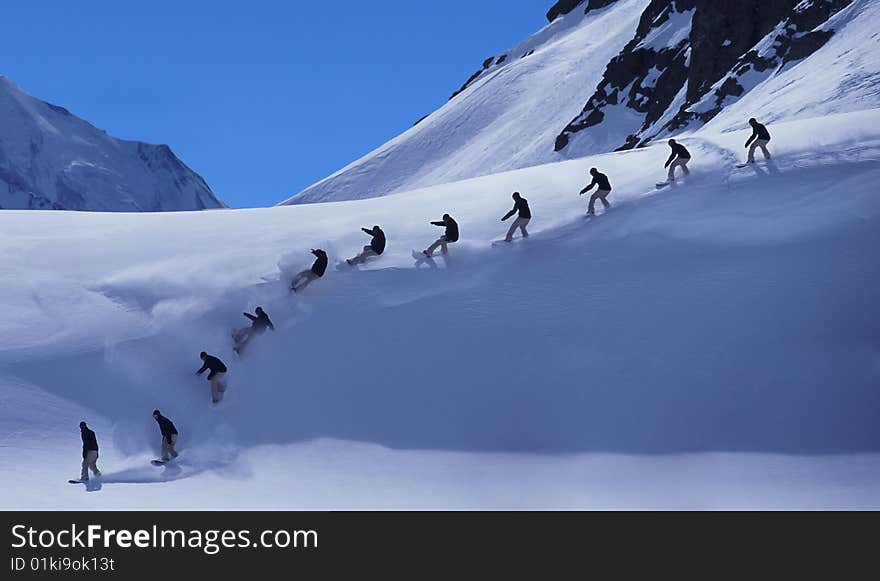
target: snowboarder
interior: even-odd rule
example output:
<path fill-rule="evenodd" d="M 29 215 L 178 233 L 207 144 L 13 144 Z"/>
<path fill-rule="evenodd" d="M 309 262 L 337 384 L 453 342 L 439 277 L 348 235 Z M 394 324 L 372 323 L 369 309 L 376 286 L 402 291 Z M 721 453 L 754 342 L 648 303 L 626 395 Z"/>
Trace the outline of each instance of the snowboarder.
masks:
<path fill-rule="evenodd" d="M 428 257 L 432 256 L 434 251 L 440 246 L 443 255 L 448 253 L 448 244 L 457 242 L 459 238 L 459 230 L 457 222 L 448 214 L 444 214 L 441 221 L 433 221 L 429 224 L 442 227 L 445 227 L 445 232 L 432 244 L 422 252 Z"/>
<path fill-rule="evenodd" d="M 80 480 L 84 482 L 89 480 L 89 469 L 93 473 L 95 477 L 100 477 L 101 473 L 97 466 L 97 462 L 99 455 L 99 449 L 96 437 L 95 432 L 89 429 L 85 421 L 81 421 L 79 425 L 81 433 L 82 445 L 82 459 L 81 476 Z"/>
<path fill-rule="evenodd" d="M 364 228 L 361 230 L 372 237 L 370 244 L 363 247 L 363 251 L 352 259 L 346 259 L 347 263 L 352 266 L 363 263 L 371 256 L 379 256 L 384 252 L 386 244 L 385 234 L 379 226 L 375 225 L 372 229 Z"/>
<path fill-rule="evenodd" d="M 761 149 L 765 160 L 770 160 L 771 156 L 766 146 L 771 139 L 770 133 L 764 125 L 760 123 L 754 118 L 750 118 L 749 123 L 752 128 L 753 132 L 745 144 L 745 148 L 749 148 L 747 163 L 755 163 L 754 155 L 757 148 Z"/>
<path fill-rule="evenodd" d="M 241 354 L 249 343 L 253 338 L 264 333 L 268 328 L 274 331 L 275 329 L 273 324 L 263 309 L 258 306 L 255 310 L 255 316 L 244 311 L 243 315 L 252 321 L 252 325 L 238 330 L 234 334 L 234 339 L 236 343 L 234 350 L 236 353 Z"/>
<path fill-rule="evenodd" d="M 590 184 L 580 191 L 579 196 L 588 192 L 596 185 L 598 190 L 591 196 L 588 207 L 587 215 L 592 217 L 595 213 L 595 203 L 597 200 L 601 201 L 606 210 L 610 208 L 610 204 L 606 199 L 612 189 L 609 181 L 607 175 L 601 173 L 595 168 L 591 168 L 590 173 L 594 179 Z"/>
<path fill-rule="evenodd" d="M 521 196 L 520 192 L 515 192 L 511 195 L 514 200 L 514 207 L 500 220 L 504 222 L 516 213 L 518 216 L 511 226 L 504 240 L 508 242 L 512 241 L 515 230 L 519 227 L 523 238 L 527 238 L 529 235 L 526 228 L 531 218 L 531 212 L 527 200 Z"/>
<path fill-rule="evenodd" d="M 685 176 L 690 174 L 687 165 L 691 158 L 691 156 L 687 149 L 673 139 L 669 139 L 668 143 L 672 150 L 671 154 L 664 166 L 669 168 L 668 177 L 668 182 L 675 182 L 675 171 L 676 167 L 681 167 Z"/>
<path fill-rule="evenodd" d="M 157 409 L 153 411 L 153 416 L 159 425 L 162 436 L 161 453 L 161 458 L 162 462 L 166 462 L 178 456 L 178 452 L 175 449 L 178 433 L 172 421 L 162 415 L 160 411 Z"/>
<path fill-rule="evenodd" d="M 226 389 L 225 378 L 227 370 L 226 366 L 219 358 L 209 355 L 203 351 L 200 356 L 204 363 L 202 367 L 195 374 L 200 375 L 206 370 L 211 369 L 207 379 L 211 384 L 212 401 L 215 405 L 220 402 Z"/>
<path fill-rule="evenodd" d="M 312 249 L 311 253 L 317 257 L 311 268 L 304 270 L 295 275 L 291 282 L 290 291 L 297 292 L 304 289 L 312 282 L 323 276 L 328 266 L 328 257 L 325 251 L 321 249 Z"/>

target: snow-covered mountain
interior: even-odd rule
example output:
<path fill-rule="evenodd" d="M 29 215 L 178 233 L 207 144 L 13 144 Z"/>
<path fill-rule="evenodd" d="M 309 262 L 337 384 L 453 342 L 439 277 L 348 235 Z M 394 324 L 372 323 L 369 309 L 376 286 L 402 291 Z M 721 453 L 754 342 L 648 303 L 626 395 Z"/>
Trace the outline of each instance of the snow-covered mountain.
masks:
<path fill-rule="evenodd" d="M 27 94 L 5 77 L 0 76 L 0 209 L 55 209 L 92 211 L 141 212 L 196 210 L 224 207 L 203 179 L 177 158 L 168 146 L 116 139 L 61 107 L 47 103 Z"/>
<path fill-rule="evenodd" d="M 367 198 L 597 153 L 641 146 L 666 135 L 688 133 L 708 124 L 718 130 L 740 129 L 752 115 L 771 122 L 880 107 L 880 40 L 876 33 L 880 2 L 872 0 L 562 0 L 547 13 L 551 22 L 524 42 L 489 59 L 446 104 L 400 136 L 283 203 L 287 204 Z"/>

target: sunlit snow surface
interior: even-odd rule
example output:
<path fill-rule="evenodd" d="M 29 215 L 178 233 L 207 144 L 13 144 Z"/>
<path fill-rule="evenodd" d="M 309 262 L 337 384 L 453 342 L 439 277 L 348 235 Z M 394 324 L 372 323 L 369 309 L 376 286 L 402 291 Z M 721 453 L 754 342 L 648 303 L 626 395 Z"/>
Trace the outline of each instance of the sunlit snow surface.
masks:
<path fill-rule="evenodd" d="M 370 200 L 273 208 L 151 215 L 0 211 L 0 327 L 0 507 L 8 509 L 443 508 L 880 508 L 880 301 L 880 198 L 880 110 L 772 125 L 774 161 L 740 169 L 747 133 L 699 134 L 682 140 L 694 154 L 689 181 L 658 192 L 667 146 L 590 157 Z M 98 434 L 104 478 L 88 487 L 66 484 L 80 469 L 79 420 L 87 419 Z M 433 242 L 440 230 L 428 224 L 447 211 L 460 221 L 462 238 L 444 259 L 415 268 L 411 253 Z M 231 352 L 230 333 L 257 304 L 277 323 L 241 361 Z M 516 189 L 529 199 L 534 216 L 529 240 L 492 248 L 510 222 L 500 222 Z M 614 187 L 611 212 L 584 221 L 586 197 L 577 197 L 593 165 L 608 173 Z M 230 365 L 228 398 L 212 410 L 207 382 L 195 375 L 201 349 L 220 356 Z M 336 271 L 335 262 L 354 255 L 369 240 L 358 228 L 381 223 L 390 240 L 386 254 L 357 271 Z M 287 293 L 287 275 L 310 264 L 309 248 L 327 248 L 332 260 L 327 275 L 298 296 Z M 181 431 L 177 466 L 152 468 L 161 438 L 150 412 L 158 406 Z"/>

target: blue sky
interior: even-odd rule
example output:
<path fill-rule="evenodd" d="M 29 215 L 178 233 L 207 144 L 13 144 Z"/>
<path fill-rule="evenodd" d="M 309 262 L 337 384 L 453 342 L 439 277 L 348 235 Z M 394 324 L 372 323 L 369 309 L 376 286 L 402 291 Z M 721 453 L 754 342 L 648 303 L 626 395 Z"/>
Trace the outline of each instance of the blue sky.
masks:
<path fill-rule="evenodd" d="M 117 137 L 169 144 L 182 160 L 202 175 L 221 198 L 234 207 L 272 205 L 326 176 L 411 126 L 415 121 L 438 107 L 489 57 L 500 53 L 546 24 L 545 13 L 553 1 L 497 0 L 426 2 L 394 0 L 327 2 L 258 1 L 176 1 L 124 2 L 107 0 L 34 2 L 11 0 L 3 3 L 4 30 L 0 38 L 0 72 L 34 96 L 61 105 Z"/>

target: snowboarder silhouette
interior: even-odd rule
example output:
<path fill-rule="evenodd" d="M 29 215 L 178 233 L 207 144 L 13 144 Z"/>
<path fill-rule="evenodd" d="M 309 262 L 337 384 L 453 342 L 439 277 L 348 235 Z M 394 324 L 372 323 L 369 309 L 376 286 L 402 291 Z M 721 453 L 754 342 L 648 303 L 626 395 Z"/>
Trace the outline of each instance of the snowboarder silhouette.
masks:
<path fill-rule="evenodd" d="M 172 421 L 162 415 L 159 409 L 153 410 L 153 416 L 159 426 L 162 437 L 161 452 L 161 458 L 162 462 L 166 462 L 178 456 L 178 452 L 175 449 L 178 433 Z"/>
<path fill-rule="evenodd" d="M 253 338 L 264 333 L 267 329 L 275 330 L 274 326 L 268 316 L 262 308 L 258 306 L 255 310 L 255 316 L 246 312 L 242 314 L 253 322 L 250 326 L 239 329 L 234 333 L 233 337 L 236 343 L 234 351 L 240 355 L 242 353 Z"/>
<path fill-rule="evenodd" d="M 445 227 L 445 232 L 423 252 L 426 256 L 431 257 L 436 249 L 440 246 L 442 254 L 447 254 L 448 250 L 448 244 L 458 241 L 459 237 L 459 230 L 457 222 L 448 214 L 444 214 L 441 221 L 432 221 L 431 224 L 436 226 Z"/>
<path fill-rule="evenodd" d="M 749 148 L 747 163 L 755 163 L 754 155 L 757 148 L 761 149 L 765 160 L 771 160 L 771 155 L 766 146 L 771 139 L 770 133 L 764 125 L 760 123 L 754 118 L 750 118 L 748 122 L 752 128 L 753 132 L 745 144 L 745 148 Z"/>
<path fill-rule="evenodd" d="M 95 477 L 100 477 L 101 473 L 97 466 L 97 462 L 99 455 L 99 449 L 95 432 L 89 429 L 85 421 L 80 421 L 79 426 L 81 432 L 82 446 L 82 464 L 80 481 L 85 482 L 89 481 L 89 469 L 93 473 Z"/>
<path fill-rule="evenodd" d="M 668 177 L 668 182 L 675 182 L 675 168 L 681 167 L 686 177 L 690 173 L 687 167 L 688 162 L 691 160 L 691 156 L 687 149 L 673 139 L 669 139 L 668 143 L 672 150 L 671 154 L 664 166 L 669 168 Z"/>
<path fill-rule="evenodd" d="M 212 400 L 215 405 L 222 400 L 226 387 L 225 379 L 227 368 L 225 364 L 218 358 L 208 354 L 203 351 L 200 356 L 204 363 L 202 367 L 195 374 L 200 375 L 206 370 L 211 369 L 207 379 L 211 385 Z"/>
<path fill-rule="evenodd" d="M 610 208 L 610 204 L 606 199 L 612 188 L 607 176 L 599 171 L 595 168 L 591 168 L 590 173 L 593 179 L 590 184 L 580 191 L 579 195 L 582 195 L 590 191 L 593 187 L 597 187 L 597 191 L 591 196 L 588 207 L 587 216 L 591 216 L 595 215 L 595 203 L 597 200 L 601 201 L 606 210 Z"/>
<path fill-rule="evenodd" d="M 359 254 L 351 259 L 346 259 L 347 263 L 352 266 L 363 263 L 370 257 L 380 255 L 385 251 L 386 241 L 385 235 L 380 226 L 376 225 L 372 229 L 364 228 L 361 230 L 372 237 L 370 244 L 363 247 L 363 251 Z"/>
<path fill-rule="evenodd" d="M 312 249 L 311 253 L 316 256 L 316 259 L 311 267 L 296 274 L 292 279 L 290 289 L 293 292 L 298 292 L 304 289 L 312 282 L 323 276 L 328 266 L 328 257 L 325 251 L 321 249 Z"/>
<path fill-rule="evenodd" d="M 531 218 L 531 214 L 527 199 L 523 198 L 519 192 L 515 192 L 511 195 L 514 201 L 514 207 L 500 219 L 504 222 L 515 214 L 518 214 L 518 216 L 509 229 L 505 238 L 505 242 L 511 242 L 516 229 L 519 228 L 523 238 L 527 238 L 529 234 L 526 228 Z"/>

